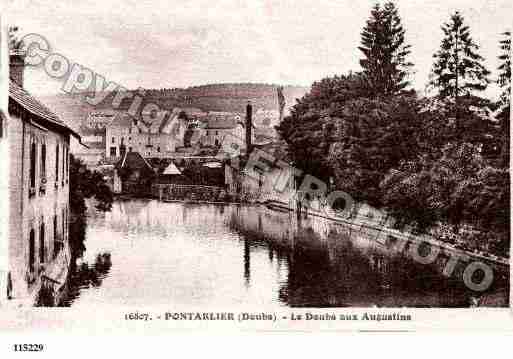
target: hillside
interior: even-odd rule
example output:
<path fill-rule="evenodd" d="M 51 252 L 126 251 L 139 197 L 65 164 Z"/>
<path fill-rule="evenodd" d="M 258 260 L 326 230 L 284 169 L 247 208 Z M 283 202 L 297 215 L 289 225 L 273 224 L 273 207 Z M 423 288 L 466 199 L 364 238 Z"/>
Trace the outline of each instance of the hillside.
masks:
<path fill-rule="evenodd" d="M 276 92 L 277 85 L 245 83 L 246 84 L 215 84 L 198 86 L 186 88 L 160 89 L 151 89 L 145 90 L 143 105 L 147 103 L 156 103 L 160 108 L 170 110 L 175 107 L 195 107 L 205 111 L 215 111 L 244 112 L 247 101 L 251 101 L 255 109 L 278 110 L 278 104 Z M 40 97 L 43 102 L 72 127 L 76 129 L 89 112 L 115 110 L 112 106 L 113 95 L 109 94 L 99 105 L 93 106 L 83 100 L 87 93 L 72 96 L 64 94 Z M 286 114 L 289 107 L 296 103 L 296 99 L 302 97 L 309 89 L 305 87 L 293 86 L 285 86 L 283 91 L 286 102 Z M 125 99 L 118 110 L 127 110 L 132 102 L 132 99 Z M 131 91 L 135 95 L 138 91 Z"/>

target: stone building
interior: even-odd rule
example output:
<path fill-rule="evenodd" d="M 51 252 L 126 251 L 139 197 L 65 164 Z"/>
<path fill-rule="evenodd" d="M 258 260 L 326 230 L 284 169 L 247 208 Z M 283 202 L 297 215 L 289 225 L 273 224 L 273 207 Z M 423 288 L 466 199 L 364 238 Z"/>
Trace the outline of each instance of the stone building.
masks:
<path fill-rule="evenodd" d="M 177 108 L 169 113 L 165 112 L 159 113 L 154 116 L 150 114 L 143 114 L 138 117 L 131 116 L 127 113 L 119 112 L 110 123 L 106 126 L 105 143 L 105 150 L 106 158 L 112 160 L 116 161 L 123 157 L 125 152 L 138 152 L 144 157 L 148 158 L 153 157 L 164 157 L 172 155 L 176 150 L 177 147 L 183 146 L 183 140 L 186 127 L 185 121 L 179 118 L 179 112 Z"/>
<path fill-rule="evenodd" d="M 219 147 L 224 141 L 226 136 L 244 138 L 244 125 L 240 115 L 235 113 L 220 113 L 210 112 L 207 117 L 203 120 L 202 127 L 203 131 L 203 135 L 201 139 L 201 144 L 204 146 L 212 146 Z"/>
<path fill-rule="evenodd" d="M 69 202 L 69 154 L 70 136 L 80 137 L 44 105 L 23 89 L 23 67 L 19 64 L 20 54 L 15 54 L 15 61 L 10 69 L 8 108 L 8 114 L 5 138 L 9 151 L 8 198 L 9 215 L 8 232 L 8 268 L 7 291 L 3 290 L 10 299 L 33 301 L 45 281 L 52 286 L 62 286 L 66 278 L 70 260 L 68 240 Z"/>
<path fill-rule="evenodd" d="M 89 113 L 85 121 L 82 121 L 78 129 L 80 135 L 82 140 L 81 144 L 73 140 L 71 147 L 71 152 L 75 157 L 80 159 L 89 167 L 95 167 L 103 162 L 105 159 L 106 137 L 105 136 L 106 128 L 114 119 L 117 113 L 113 112 L 95 112 Z"/>

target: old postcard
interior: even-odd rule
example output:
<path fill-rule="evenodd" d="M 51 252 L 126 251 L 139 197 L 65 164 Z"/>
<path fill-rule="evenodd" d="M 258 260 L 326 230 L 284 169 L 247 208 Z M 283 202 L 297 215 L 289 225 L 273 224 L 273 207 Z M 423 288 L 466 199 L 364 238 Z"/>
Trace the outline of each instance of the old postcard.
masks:
<path fill-rule="evenodd" d="M 340 1 L 235 0 L 209 1 L 90 0 L 78 2 L 56 1 L 2 0 L 0 51 L 0 331 L 7 333 L 51 329 L 64 332 L 163 333 L 174 331 L 338 331 L 513 330 L 510 278 L 510 202 L 511 38 L 513 7 L 512 0 Z M 45 347 L 21 341 L 11 351 L 43 351 Z"/>

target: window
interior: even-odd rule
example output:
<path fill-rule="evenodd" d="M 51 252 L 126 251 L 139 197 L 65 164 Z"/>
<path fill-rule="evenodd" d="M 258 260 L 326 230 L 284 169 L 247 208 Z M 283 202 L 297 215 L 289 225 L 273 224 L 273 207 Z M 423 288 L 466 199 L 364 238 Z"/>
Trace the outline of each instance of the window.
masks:
<path fill-rule="evenodd" d="M 46 179 L 46 145 L 44 142 L 41 147 L 41 177 L 42 179 Z"/>
<path fill-rule="evenodd" d="M 65 173 L 65 159 L 67 154 L 65 145 L 64 147 L 63 145 L 62 154 L 62 184 L 64 187 Z"/>
<path fill-rule="evenodd" d="M 39 251 L 40 263 L 44 263 L 45 261 L 45 227 L 44 222 L 41 223 L 40 232 Z"/>
<path fill-rule="evenodd" d="M 160 146 L 157 147 L 157 152 L 160 152 L 161 148 L 160 150 Z"/>
<path fill-rule="evenodd" d="M 56 156 L 55 173 L 55 181 L 57 182 L 59 179 L 59 146 L 57 143 L 56 148 Z"/>
<path fill-rule="evenodd" d="M 66 207 L 65 210 L 65 238 L 69 237 L 68 236 L 68 222 L 69 224 L 68 217 L 68 207 Z"/>
<path fill-rule="evenodd" d="M 132 147 L 129 147 L 129 151 L 127 152 L 132 152 Z"/>
<path fill-rule="evenodd" d="M 110 156 L 112 157 L 116 157 L 116 147 L 110 147 Z"/>
<path fill-rule="evenodd" d="M 36 145 L 34 141 L 31 145 L 30 156 L 30 187 L 33 188 L 35 187 L 36 171 Z"/>
<path fill-rule="evenodd" d="M 112 141 L 111 139 L 112 143 L 115 143 L 115 137 L 112 137 Z"/>
<path fill-rule="evenodd" d="M 33 273 L 35 268 L 34 269 L 35 261 L 35 236 L 34 229 L 30 229 L 29 242 L 29 272 Z"/>
<path fill-rule="evenodd" d="M 59 250 L 58 230 L 57 219 L 57 215 L 54 215 L 53 225 L 54 227 L 54 252 L 53 257 L 55 258 Z"/>
<path fill-rule="evenodd" d="M 62 212 L 62 233 L 61 244 L 63 240 L 64 242 L 66 230 L 66 223 L 65 210 L 63 207 Z"/>
<path fill-rule="evenodd" d="M 67 147 L 66 163 L 66 181 L 68 180 L 69 176 L 69 150 Z"/>
<path fill-rule="evenodd" d="M 132 136 L 128 137 L 128 141 L 130 142 L 132 138 L 130 137 Z"/>

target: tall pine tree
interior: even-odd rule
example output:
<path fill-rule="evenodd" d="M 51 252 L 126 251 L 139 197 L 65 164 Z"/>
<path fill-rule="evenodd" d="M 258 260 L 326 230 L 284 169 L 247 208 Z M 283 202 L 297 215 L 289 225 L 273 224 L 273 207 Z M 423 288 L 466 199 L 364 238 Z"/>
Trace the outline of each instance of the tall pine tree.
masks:
<path fill-rule="evenodd" d="M 504 39 L 500 41 L 501 54 L 499 55 L 499 59 L 501 63 L 498 69 L 500 72 L 498 82 L 499 85 L 503 91 L 501 95 L 501 103 L 504 105 L 509 106 L 511 98 L 511 32 L 507 31 L 508 32 L 503 33 Z"/>
<path fill-rule="evenodd" d="M 510 127 L 511 86 L 511 32 L 507 32 L 503 33 L 504 38 L 500 42 L 499 46 L 501 51 L 499 58 L 500 62 L 498 83 L 502 90 L 501 96 L 499 101 L 500 111 L 498 117 L 501 124 L 501 133 L 502 137 L 501 150 L 501 154 L 499 164 L 505 167 L 509 167 Z"/>
<path fill-rule="evenodd" d="M 442 27 L 444 37 L 441 43 L 440 50 L 434 55 L 435 61 L 432 72 L 430 84 L 437 89 L 440 97 L 453 99 L 458 107 L 458 98 L 464 95 L 470 95 L 476 91 L 484 91 L 489 83 L 488 77 L 490 73 L 482 63 L 485 59 L 478 53 L 479 47 L 473 40 L 470 34 L 470 30 L 468 26 L 464 24 L 464 18 L 457 10 L 451 17 L 449 22 L 445 23 Z"/>
<path fill-rule="evenodd" d="M 359 61 L 364 70 L 363 73 L 366 78 L 371 91 L 376 96 L 386 96 L 396 94 L 408 86 L 409 82 L 407 79 L 410 68 L 414 65 L 406 59 L 410 53 L 410 45 L 405 44 L 405 30 L 402 25 L 400 16 L 396 7 L 393 2 L 388 2 L 382 7 L 377 3 L 371 11 L 371 15 L 364 28 L 361 35 L 361 45 L 359 49 L 365 57 Z"/>

